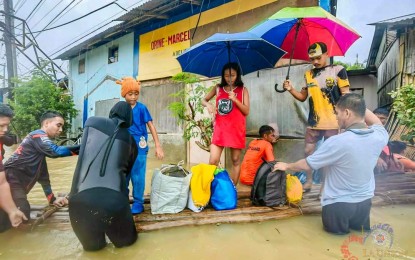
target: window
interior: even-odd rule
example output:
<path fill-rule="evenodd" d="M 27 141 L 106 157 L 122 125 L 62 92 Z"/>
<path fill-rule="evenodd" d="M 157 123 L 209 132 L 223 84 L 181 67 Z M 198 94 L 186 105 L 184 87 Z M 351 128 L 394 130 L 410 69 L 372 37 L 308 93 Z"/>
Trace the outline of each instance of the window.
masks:
<path fill-rule="evenodd" d="M 110 47 L 108 51 L 108 64 L 114 63 L 118 62 L 118 46 L 113 46 L 115 47 Z"/>
<path fill-rule="evenodd" d="M 78 74 L 82 74 L 85 73 L 85 60 L 84 58 L 79 60 L 78 69 Z"/>

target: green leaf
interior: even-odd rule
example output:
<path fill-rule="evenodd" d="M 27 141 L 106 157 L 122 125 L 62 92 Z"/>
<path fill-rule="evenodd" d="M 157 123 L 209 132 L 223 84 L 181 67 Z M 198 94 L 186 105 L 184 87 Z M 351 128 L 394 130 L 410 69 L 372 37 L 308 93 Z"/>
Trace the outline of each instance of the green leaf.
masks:
<path fill-rule="evenodd" d="M 29 132 L 40 128 L 39 121 L 41 115 L 48 110 L 54 110 L 59 112 L 64 116 L 65 122 L 64 131 L 71 128 L 71 119 L 75 117 L 78 113 L 76 109 L 71 96 L 67 94 L 64 90 L 57 86 L 47 77 L 42 73 L 36 70 L 34 70 L 29 78 L 23 79 L 19 79 L 17 86 L 13 90 L 13 98 L 10 102 L 15 114 L 13 120 L 13 124 L 16 130 L 16 134 L 22 137 L 26 136 Z"/>

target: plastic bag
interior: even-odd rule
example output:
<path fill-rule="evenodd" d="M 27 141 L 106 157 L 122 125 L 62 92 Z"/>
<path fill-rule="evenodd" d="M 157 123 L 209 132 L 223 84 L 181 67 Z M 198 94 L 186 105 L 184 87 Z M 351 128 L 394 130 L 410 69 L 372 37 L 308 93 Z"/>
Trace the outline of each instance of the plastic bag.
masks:
<path fill-rule="evenodd" d="M 298 204 L 302 199 L 303 190 L 302 185 L 299 179 L 295 176 L 293 176 L 289 174 L 287 174 L 286 179 L 286 190 L 287 200 L 289 203 Z"/>
<path fill-rule="evenodd" d="M 211 184 L 211 201 L 210 199 L 211 204 L 215 210 L 229 210 L 237 208 L 237 191 L 232 181 L 229 176 L 227 170 L 217 171 Z"/>
<path fill-rule="evenodd" d="M 208 203 L 211 196 L 211 183 L 213 179 L 213 174 L 217 166 L 201 163 L 191 168 L 192 176 L 190 183 L 190 187 L 192 199 L 193 203 L 196 208 L 204 208 Z"/>
<path fill-rule="evenodd" d="M 183 168 L 180 163 L 177 165 L 164 165 L 159 169 L 155 169 L 152 179 L 150 198 L 152 214 L 177 213 L 181 211 L 186 207 L 188 199 L 189 190 L 191 175 L 188 171 Z"/>

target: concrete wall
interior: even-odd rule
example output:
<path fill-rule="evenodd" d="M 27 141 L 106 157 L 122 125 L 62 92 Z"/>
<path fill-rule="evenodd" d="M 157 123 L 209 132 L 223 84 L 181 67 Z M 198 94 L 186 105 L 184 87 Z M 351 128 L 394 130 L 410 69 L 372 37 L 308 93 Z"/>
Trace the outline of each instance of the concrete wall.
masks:
<path fill-rule="evenodd" d="M 73 128 L 76 129 L 83 126 L 84 100 L 88 96 L 87 112 L 86 110 L 87 117 L 95 115 L 95 103 L 98 101 L 116 98 L 121 98 L 120 91 L 120 86 L 109 80 L 103 81 L 106 76 L 111 76 L 115 78 L 120 78 L 133 75 L 133 53 L 134 51 L 133 32 L 123 37 L 119 38 L 70 60 L 70 67 L 69 82 L 73 95 L 75 106 L 81 112 L 73 122 Z M 108 49 L 118 45 L 119 54 L 117 62 L 108 64 Z M 78 65 L 80 59 L 85 59 L 85 72 L 81 74 L 78 73 Z"/>
<path fill-rule="evenodd" d="M 371 74 L 369 75 L 349 75 L 350 88 L 352 91 L 356 89 L 356 93 L 362 93 L 366 103 L 367 108 L 371 110 L 375 110 L 378 106 L 377 93 L 377 79 L 375 75 Z"/>

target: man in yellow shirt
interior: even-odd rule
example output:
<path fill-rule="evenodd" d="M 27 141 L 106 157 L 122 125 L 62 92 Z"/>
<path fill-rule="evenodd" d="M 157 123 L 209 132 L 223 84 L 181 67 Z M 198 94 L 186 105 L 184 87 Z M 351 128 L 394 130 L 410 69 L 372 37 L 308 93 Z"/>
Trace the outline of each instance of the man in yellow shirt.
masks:
<path fill-rule="evenodd" d="M 305 143 L 305 155 L 309 156 L 315 151 L 316 143 L 323 138 L 326 139 L 334 135 L 338 134 L 339 127 L 336 118 L 334 107 L 341 95 L 349 92 L 349 83 L 345 68 L 340 65 L 330 65 L 326 63 L 329 56 L 326 44 L 322 42 L 317 42 L 310 45 L 308 52 L 310 60 L 314 67 L 305 73 L 305 83 L 299 92 L 292 85 L 290 80 L 285 81 L 283 87 L 296 99 L 303 102 L 309 97 L 309 110 L 308 125 L 306 130 Z M 312 184 L 312 171 L 307 172 L 307 180 L 303 187 L 305 192 L 310 191 Z"/>

